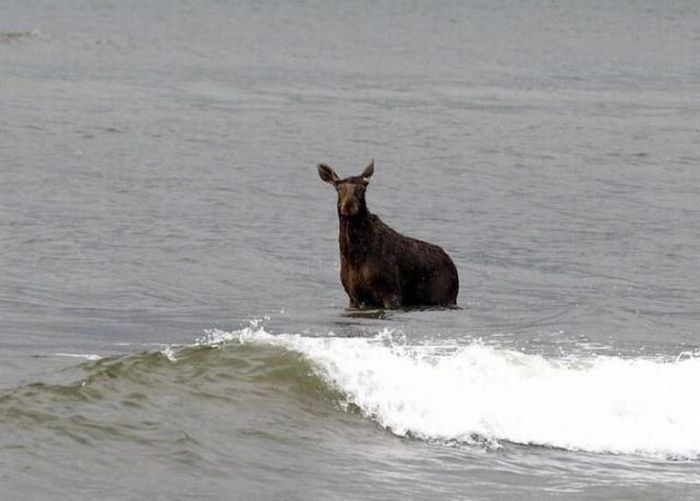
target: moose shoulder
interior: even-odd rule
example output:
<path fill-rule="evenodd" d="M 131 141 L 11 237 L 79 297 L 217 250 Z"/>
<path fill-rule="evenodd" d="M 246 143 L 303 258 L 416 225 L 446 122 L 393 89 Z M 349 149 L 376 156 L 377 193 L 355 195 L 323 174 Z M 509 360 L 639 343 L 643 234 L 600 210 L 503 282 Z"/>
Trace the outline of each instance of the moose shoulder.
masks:
<path fill-rule="evenodd" d="M 365 192 L 374 171 L 373 160 L 361 175 L 340 179 L 334 170 L 326 164 L 318 164 L 318 171 L 322 180 L 334 186 L 337 192 L 337 209 L 339 221 L 339 242 L 341 262 L 341 282 L 350 299 L 350 306 L 358 308 L 376 307 L 383 308 L 392 308 L 422 306 L 455 306 L 459 286 L 457 270 L 449 256 L 438 246 L 402 235 L 383 223 L 379 217 L 369 212 L 365 198 Z"/>

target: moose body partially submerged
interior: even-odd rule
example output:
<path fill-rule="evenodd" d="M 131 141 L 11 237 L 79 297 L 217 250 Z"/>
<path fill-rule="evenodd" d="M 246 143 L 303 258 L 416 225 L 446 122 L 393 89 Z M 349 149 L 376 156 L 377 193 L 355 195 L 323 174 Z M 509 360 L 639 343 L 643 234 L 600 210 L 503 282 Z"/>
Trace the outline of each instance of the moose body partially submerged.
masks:
<path fill-rule="evenodd" d="M 449 256 L 438 246 L 399 234 L 381 221 L 379 217 L 369 212 L 365 199 L 365 190 L 374 171 L 373 161 L 360 176 L 340 179 L 332 168 L 325 164 L 318 164 L 320 178 L 335 187 L 338 194 L 339 240 L 341 263 L 341 282 L 350 299 L 350 306 L 356 308 L 392 308 L 426 306 L 455 306 L 459 285 L 457 270 Z"/>

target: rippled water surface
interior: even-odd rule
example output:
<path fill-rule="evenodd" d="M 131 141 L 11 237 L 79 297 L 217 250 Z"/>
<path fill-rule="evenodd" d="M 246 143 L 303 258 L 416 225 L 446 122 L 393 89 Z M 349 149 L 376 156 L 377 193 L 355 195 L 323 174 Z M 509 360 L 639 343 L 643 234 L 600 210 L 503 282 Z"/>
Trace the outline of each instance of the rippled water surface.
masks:
<path fill-rule="evenodd" d="M 53 2 L 0 1 L 0 490 L 11 499 L 237 498 L 286 499 L 693 499 L 700 496 L 700 435 L 697 430 L 700 371 L 700 229 L 700 6 L 691 1 L 311 2 Z M 349 312 L 340 281 L 334 192 L 317 177 L 315 164 L 328 161 L 343 175 L 357 175 L 372 157 L 377 167 L 367 194 L 369 208 L 398 231 L 439 244 L 451 255 L 460 273 L 459 310 Z"/>

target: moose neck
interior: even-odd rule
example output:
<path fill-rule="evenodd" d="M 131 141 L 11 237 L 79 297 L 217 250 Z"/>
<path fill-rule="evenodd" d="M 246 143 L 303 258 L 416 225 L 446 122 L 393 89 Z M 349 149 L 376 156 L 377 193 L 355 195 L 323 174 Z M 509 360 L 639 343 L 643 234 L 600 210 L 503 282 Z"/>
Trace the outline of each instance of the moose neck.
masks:
<path fill-rule="evenodd" d="M 365 207 L 359 214 L 351 217 L 339 215 L 339 244 L 341 255 L 351 263 L 355 263 L 363 261 L 367 257 L 368 250 L 371 246 L 368 244 L 373 234 L 373 227 L 371 215 L 367 209 Z"/>

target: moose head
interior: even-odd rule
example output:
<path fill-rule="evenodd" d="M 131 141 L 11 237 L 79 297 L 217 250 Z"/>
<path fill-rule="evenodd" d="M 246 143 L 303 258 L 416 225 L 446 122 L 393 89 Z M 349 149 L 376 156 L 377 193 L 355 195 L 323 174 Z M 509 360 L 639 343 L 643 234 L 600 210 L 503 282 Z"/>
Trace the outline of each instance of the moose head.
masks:
<path fill-rule="evenodd" d="M 340 179 L 334 170 L 328 165 L 323 163 L 318 165 L 318 170 L 320 178 L 324 181 L 334 186 L 338 194 L 337 209 L 340 218 L 355 218 L 367 214 L 367 208 L 365 198 L 365 190 L 374 171 L 374 160 L 365 168 L 361 175 Z"/>

